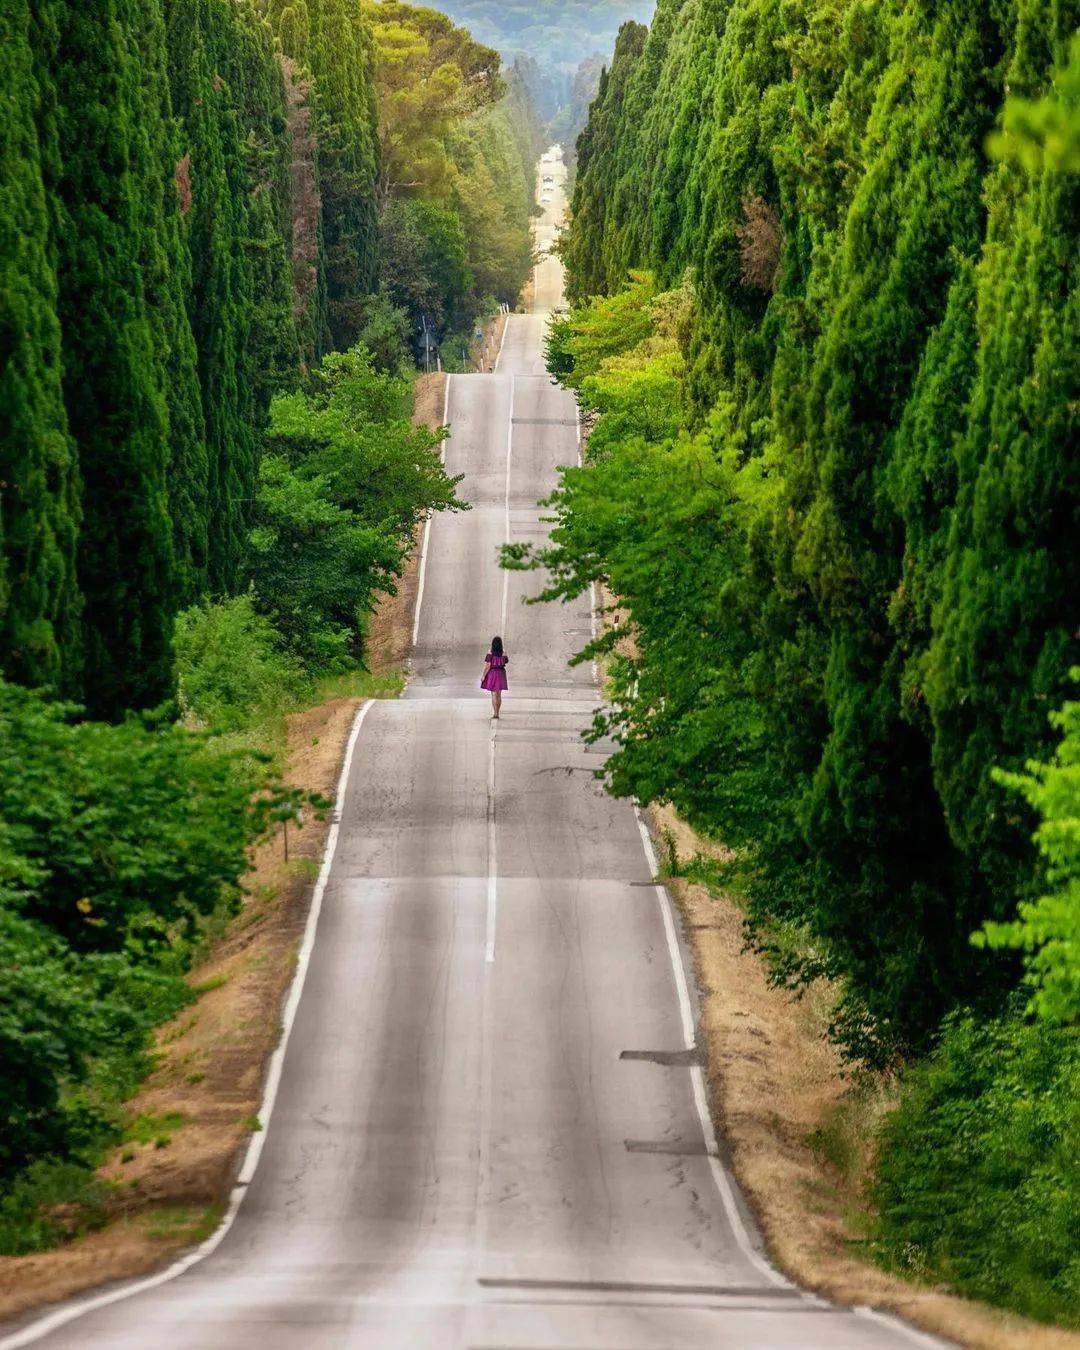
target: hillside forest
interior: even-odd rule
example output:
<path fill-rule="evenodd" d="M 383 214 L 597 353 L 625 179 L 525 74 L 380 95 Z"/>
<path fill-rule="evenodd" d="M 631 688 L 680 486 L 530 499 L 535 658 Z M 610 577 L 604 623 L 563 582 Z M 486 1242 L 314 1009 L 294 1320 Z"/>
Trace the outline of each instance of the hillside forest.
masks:
<path fill-rule="evenodd" d="M 550 503 L 555 525 L 550 548 L 508 550 L 508 565 L 547 567 L 547 598 L 568 598 L 600 584 L 614 600 L 606 632 L 580 655 L 606 658 L 611 702 L 593 730 L 618 744 L 605 772 L 615 794 L 668 803 L 728 857 L 698 869 L 744 907 L 747 935 L 777 982 L 796 991 L 828 978 L 835 997 L 832 1031 L 856 1084 L 870 1076 L 892 1094 L 867 1185 L 873 1227 L 859 1238 L 884 1264 L 1032 1315 L 1080 1327 L 1080 722 L 1078 718 L 1080 317 L 1080 5 L 1021 0 L 974 6 L 959 0 L 661 0 L 651 27 L 625 23 L 580 137 L 571 222 L 562 240 L 572 305 L 550 330 L 549 370 L 578 395 L 590 429 L 584 466 L 567 468 Z"/>
<path fill-rule="evenodd" d="M 468 28 L 477 39 L 498 50 L 506 62 L 512 64 L 527 92 L 533 111 L 544 128 L 544 141 L 561 143 L 569 169 L 574 169 L 576 139 L 587 121 L 588 108 L 596 92 L 601 70 L 610 59 L 620 25 L 628 19 L 644 25 L 652 14 L 654 0 L 549 0 L 540 7 L 523 4 L 495 4 L 488 0 L 449 0 L 445 7 L 455 22 Z"/>
<path fill-rule="evenodd" d="M 363 672 L 367 621 L 378 597 L 393 591 L 424 514 L 461 506 L 436 454 L 444 433 L 412 426 L 412 376 L 420 331 L 432 332 L 449 360 L 480 317 L 517 298 L 530 266 L 536 124 L 517 74 L 442 14 L 392 1 L 360 5 L 339 0 L 11 0 L 0 20 L 0 580 L 0 1252 L 31 1251 L 78 1227 L 95 1162 L 116 1131 L 121 1103 L 146 1071 L 150 1029 L 193 996 L 182 976 L 215 927 L 236 908 L 251 843 L 282 821 L 327 805 L 283 785 L 277 760 L 283 713 L 311 701 L 322 681 Z"/>

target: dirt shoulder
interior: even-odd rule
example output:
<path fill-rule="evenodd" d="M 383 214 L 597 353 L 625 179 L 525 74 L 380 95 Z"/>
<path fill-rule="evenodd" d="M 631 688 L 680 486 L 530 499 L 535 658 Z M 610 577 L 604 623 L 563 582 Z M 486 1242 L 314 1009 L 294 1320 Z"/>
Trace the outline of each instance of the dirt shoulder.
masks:
<path fill-rule="evenodd" d="M 257 1123 L 266 1065 L 279 1037 L 281 1009 L 289 987 L 328 828 L 327 821 L 309 821 L 301 830 L 289 829 L 287 861 L 281 833 L 255 849 L 242 908 L 188 979 L 199 998 L 155 1034 L 155 1068 L 127 1107 L 132 1136 L 113 1151 L 99 1174 L 117 1185 L 109 1201 L 105 1227 L 56 1249 L 21 1257 L 0 1257 L 0 1321 L 101 1284 L 146 1274 L 212 1231 L 223 1209 L 243 1149 Z M 348 735 L 361 699 L 346 696 L 289 716 L 286 731 L 286 776 L 289 783 L 333 797 Z M 408 656 L 417 588 L 419 551 L 415 548 L 395 595 L 382 598 L 368 634 L 370 665 L 375 676 L 403 668 Z M 442 423 L 445 375 L 433 374 L 416 380 L 414 421 L 435 427 Z"/>
<path fill-rule="evenodd" d="M 701 1019 L 714 1121 L 729 1149 L 734 1171 L 759 1222 L 774 1261 L 793 1279 L 842 1303 L 895 1311 L 916 1326 L 977 1350 L 1078 1350 L 1080 1335 L 1044 1326 L 932 1287 L 901 1281 L 857 1256 L 858 1218 L 863 1206 L 855 1186 L 809 1140 L 832 1136 L 834 1149 L 867 1150 L 872 1120 L 889 1106 L 887 1089 L 851 1106 L 851 1084 L 841 1076 L 839 1059 L 824 1034 L 832 998 L 826 986 L 812 988 L 800 999 L 769 985 L 759 958 L 743 949 L 741 911 L 732 901 L 712 896 L 704 887 L 675 877 L 667 882 L 680 910 L 693 958 L 701 1002 Z M 668 808 L 649 809 L 653 834 L 673 838 L 680 861 L 717 850 L 702 841 Z"/>

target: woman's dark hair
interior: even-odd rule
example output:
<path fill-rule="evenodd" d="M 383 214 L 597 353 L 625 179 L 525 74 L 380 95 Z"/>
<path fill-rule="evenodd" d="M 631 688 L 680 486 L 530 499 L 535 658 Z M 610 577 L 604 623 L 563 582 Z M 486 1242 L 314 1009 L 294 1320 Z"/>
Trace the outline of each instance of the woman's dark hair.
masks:
<path fill-rule="evenodd" d="M 494 636 L 491 641 L 491 653 L 495 656 L 503 656 L 503 644 L 501 636 Z"/>

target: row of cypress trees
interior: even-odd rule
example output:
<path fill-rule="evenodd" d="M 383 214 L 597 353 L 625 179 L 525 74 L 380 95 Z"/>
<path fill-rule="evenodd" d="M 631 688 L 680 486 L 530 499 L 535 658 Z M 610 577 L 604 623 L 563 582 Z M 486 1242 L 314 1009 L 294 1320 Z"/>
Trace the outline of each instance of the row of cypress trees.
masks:
<path fill-rule="evenodd" d="M 374 289 L 377 271 L 374 114 L 367 39 L 358 4 L 338 0 L 105 0 L 90 7 L 69 0 L 13 0 L 0 15 L 0 84 L 5 112 L 0 141 L 0 673 L 77 697 L 99 716 L 158 703 L 172 688 L 171 636 L 175 613 L 203 593 L 228 594 L 238 582 L 254 490 L 258 430 L 271 396 L 326 350 L 355 341 L 363 299 Z"/>
<path fill-rule="evenodd" d="M 1080 23 L 1077 1 L 815 0 L 660 0 L 652 27 L 625 24 L 581 140 L 571 225 L 563 245 L 573 300 L 620 291 L 631 268 L 649 269 L 664 289 L 691 277 L 695 311 L 681 336 L 685 367 L 683 427 L 707 434 L 754 507 L 751 526 L 728 504 L 725 531 L 750 529 L 715 616 L 740 656 L 717 682 L 696 692 L 697 705 L 734 679 L 754 713 L 686 754 L 626 788 L 660 790 L 725 839 L 754 845 L 753 909 L 761 933 L 779 919 L 806 926 L 814 940 L 811 968 L 845 975 L 852 995 L 845 1035 L 857 1054 L 926 1046 L 943 1014 L 959 1000 L 993 1008 L 1016 971 L 971 949 L 970 935 L 986 917 L 1005 918 L 1037 884 L 1029 818 L 994 782 L 993 766 L 1017 768 L 1054 745 L 1047 713 L 1061 705 L 1077 655 L 1075 602 L 1080 590 L 1078 449 L 1080 184 L 1075 173 L 1019 153 L 1013 136 L 990 142 L 1007 100 L 1046 93 Z M 724 763 L 747 767 L 762 768 L 751 838 L 724 790 L 704 790 Z"/>

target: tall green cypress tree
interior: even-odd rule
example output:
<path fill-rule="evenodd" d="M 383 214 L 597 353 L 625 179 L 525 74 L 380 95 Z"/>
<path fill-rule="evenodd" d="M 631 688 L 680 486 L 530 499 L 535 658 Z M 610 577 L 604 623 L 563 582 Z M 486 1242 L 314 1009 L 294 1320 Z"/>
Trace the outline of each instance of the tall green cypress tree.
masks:
<path fill-rule="evenodd" d="M 344 349 L 353 344 L 362 321 L 362 299 L 377 287 L 377 246 L 375 133 L 369 65 L 370 51 L 358 0 L 308 0 L 311 19 L 311 65 L 316 78 L 316 96 L 319 109 L 330 332 L 334 347 Z"/>
<path fill-rule="evenodd" d="M 173 106 L 182 128 L 184 157 L 189 165 L 191 205 L 187 231 L 192 263 L 191 326 L 195 336 L 208 451 L 208 584 L 213 592 L 228 592 L 236 586 L 245 539 L 246 504 L 253 492 L 255 458 L 254 404 L 249 376 L 246 340 L 253 300 L 252 283 L 244 250 L 247 225 L 245 155 L 235 93 L 218 67 L 223 43 L 219 25 L 232 17 L 221 10 L 219 0 L 167 0 L 169 71 Z"/>
<path fill-rule="evenodd" d="M 91 7 L 73 0 L 37 0 L 35 35 L 35 76 L 56 90 L 57 156 L 46 168 L 45 187 L 55 200 L 55 242 L 63 350 L 64 394 L 70 430 L 79 447 L 84 516 L 78 551 L 78 578 L 84 596 L 85 700 L 94 713 L 111 716 L 161 700 L 171 689 L 171 629 L 176 600 L 172 531 L 167 480 L 170 458 L 166 355 L 155 346 L 156 331 L 141 263 L 152 247 L 146 235 L 161 227 L 160 214 L 148 206 L 148 197 L 160 202 L 165 147 L 150 140 L 158 121 L 153 112 L 169 100 L 135 39 L 145 31 L 145 8 L 157 0 L 102 0 Z"/>
<path fill-rule="evenodd" d="M 139 27 L 133 34 L 144 84 L 149 94 L 144 104 L 144 131 L 149 148 L 160 147 L 161 166 L 146 162 L 142 202 L 146 217 L 141 236 L 144 248 L 141 264 L 157 354 L 164 358 L 169 419 L 169 507 L 173 529 L 177 604 L 189 605 L 204 592 L 208 582 L 210 507 L 209 484 L 210 469 L 196 346 L 189 311 L 192 287 L 191 262 L 187 236 L 191 162 L 185 158 L 169 89 L 165 21 L 160 2 L 142 7 L 138 14 Z"/>
<path fill-rule="evenodd" d="M 318 147 L 319 188 L 322 201 L 323 257 L 321 261 L 328 303 L 328 342 L 339 349 L 351 346 L 362 322 L 363 298 L 375 289 L 378 269 L 376 201 L 376 137 L 368 39 L 357 0 L 261 0 L 286 54 L 312 76 Z"/>
<path fill-rule="evenodd" d="M 957 488 L 926 670 L 926 695 L 934 731 L 932 767 L 952 838 L 986 888 L 985 900 L 973 916 L 1011 917 L 1017 895 L 1031 889 L 1033 869 L 1027 826 L 1018 826 L 1015 809 L 1003 810 L 1001 788 L 990 777 L 996 764 L 1020 770 L 1029 757 L 1047 758 L 1054 742 L 1046 712 L 1059 706 L 1068 687 L 1069 669 L 1080 661 L 1075 610 L 1080 587 L 1080 487 L 1076 471 L 1080 434 L 1080 296 L 1076 264 L 1080 224 L 1080 179 L 1046 166 L 1028 173 L 1019 164 L 1005 163 L 988 180 L 989 219 L 985 246 L 976 272 L 973 323 L 979 350 L 965 425 L 955 444 Z M 1065 64 L 1068 43 L 1080 22 L 1080 3 L 1021 7 L 1008 79 L 1010 92 L 1027 97 L 1045 92 L 1052 63 Z"/>
<path fill-rule="evenodd" d="M 853 1044 L 875 1025 L 902 1045 L 922 1044 L 954 1000 L 995 999 L 1014 972 L 972 951 L 967 938 L 987 914 L 1004 915 L 1033 871 L 1027 824 L 1003 804 L 990 768 L 1046 752 L 1046 707 L 1057 705 L 1076 644 L 1068 607 L 1077 590 L 1076 408 L 1080 408 L 1075 264 L 1080 215 L 1076 174 L 989 167 L 985 147 L 1006 93 L 1037 97 L 1080 20 L 1078 0 L 973 6 L 961 0 L 810 0 L 661 0 L 646 41 L 625 29 L 581 140 L 573 216 L 564 244 L 573 296 L 621 287 L 628 267 L 648 267 L 669 285 L 691 271 L 695 315 L 680 339 L 689 362 L 686 417 L 736 470 L 738 509 L 718 501 L 717 512 L 747 534 L 747 570 L 716 604 L 752 627 L 755 657 L 726 677 L 752 692 L 772 730 L 765 749 L 777 795 L 758 803 L 762 822 L 749 898 L 760 934 L 778 917 L 811 927 L 826 968 L 847 977 Z M 738 839 L 738 824 L 717 792 L 709 827 Z M 702 795 L 675 772 L 665 791 L 700 812 Z"/>
<path fill-rule="evenodd" d="M 291 240 L 291 197 L 289 176 L 292 153 L 285 82 L 272 31 L 246 2 L 223 11 L 230 16 L 228 40 L 223 46 L 222 63 L 231 87 L 237 91 L 245 157 L 247 216 L 245 251 L 252 286 L 253 304 L 248 342 L 248 359 L 257 423 L 263 423 L 272 395 L 295 384 L 301 361 L 299 338 L 293 310 Z"/>
<path fill-rule="evenodd" d="M 169 65 L 173 105 L 179 120 L 190 201 L 186 224 L 192 263 L 190 315 L 196 342 L 208 449 L 208 586 L 217 593 L 235 590 L 241 577 L 254 489 L 259 424 L 275 391 L 295 376 L 299 362 L 284 231 L 288 226 L 287 125 L 283 77 L 269 31 L 244 0 L 167 0 Z"/>
<path fill-rule="evenodd" d="M 0 124 L 0 352 L 0 671 L 14 680 L 71 691 L 79 668 L 79 602 L 75 576 L 75 555 L 79 516 L 77 470 L 63 405 L 56 277 L 39 137 L 45 140 L 47 161 L 55 154 L 55 123 L 50 106 L 53 90 L 49 76 L 35 75 L 31 37 L 32 13 L 26 0 L 13 0 L 0 14 L 0 94 L 5 112 Z"/>

